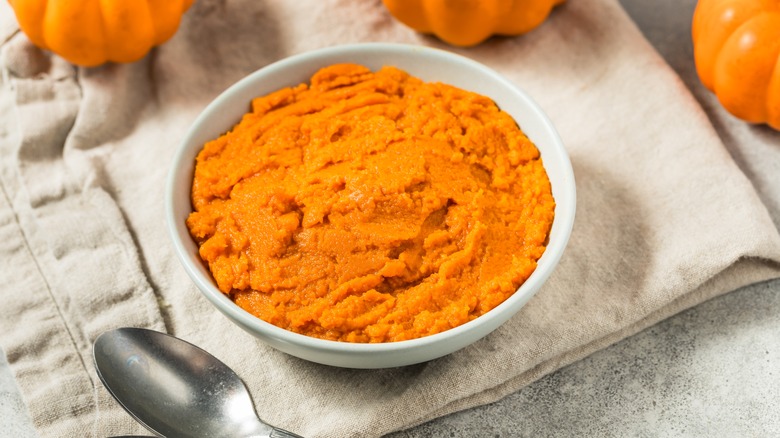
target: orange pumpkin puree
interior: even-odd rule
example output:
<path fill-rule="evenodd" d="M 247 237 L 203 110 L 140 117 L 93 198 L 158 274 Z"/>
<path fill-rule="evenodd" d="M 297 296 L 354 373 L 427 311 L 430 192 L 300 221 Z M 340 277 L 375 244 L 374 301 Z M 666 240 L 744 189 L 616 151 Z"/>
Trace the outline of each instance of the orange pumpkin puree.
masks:
<path fill-rule="evenodd" d="M 425 83 L 396 68 L 386 67 L 374 73 L 360 65 L 342 64 L 322 68 L 306 83 L 253 99 L 251 109 L 231 131 L 206 144 L 197 157 L 192 192 L 193 211 L 186 222 L 220 290 L 231 297 L 240 307 L 274 325 L 313 337 L 350 342 L 391 342 L 432 335 L 473 320 L 503 302 L 529 277 L 544 251 L 554 212 L 554 199 L 538 150 L 507 113 L 501 111 L 489 98 L 440 83 Z"/>

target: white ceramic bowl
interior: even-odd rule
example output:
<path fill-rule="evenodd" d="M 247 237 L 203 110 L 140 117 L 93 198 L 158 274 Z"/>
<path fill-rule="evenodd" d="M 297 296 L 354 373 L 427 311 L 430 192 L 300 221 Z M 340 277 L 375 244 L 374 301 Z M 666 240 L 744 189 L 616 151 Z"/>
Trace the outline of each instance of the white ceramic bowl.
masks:
<path fill-rule="evenodd" d="M 278 350 L 311 361 L 329 365 L 353 368 L 381 368 L 401 366 L 427 361 L 456 351 L 487 335 L 513 316 L 536 292 L 550 275 L 562 255 L 572 228 L 575 209 L 575 183 L 568 155 L 553 125 L 536 103 L 513 84 L 486 66 L 464 57 L 440 50 L 417 46 L 372 43 L 332 47 L 292 56 L 254 72 L 222 93 L 197 118 L 176 152 L 165 191 L 167 224 L 178 257 L 189 275 L 206 298 L 234 323 Z M 188 233 L 185 220 L 192 210 L 190 196 L 195 158 L 204 144 L 232 128 L 249 109 L 250 99 L 285 87 L 305 82 L 319 69 L 332 64 L 345 62 L 358 63 L 375 70 L 385 65 L 395 66 L 426 81 L 439 81 L 488 96 L 513 117 L 539 149 L 551 183 L 556 209 L 548 246 L 531 276 L 511 297 L 488 313 L 461 326 L 427 337 L 406 341 L 376 344 L 357 344 L 323 340 L 288 331 L 268 323 L 246 312 L 218 290 L 207 268 L 199 258 L 197 246 Z"/>

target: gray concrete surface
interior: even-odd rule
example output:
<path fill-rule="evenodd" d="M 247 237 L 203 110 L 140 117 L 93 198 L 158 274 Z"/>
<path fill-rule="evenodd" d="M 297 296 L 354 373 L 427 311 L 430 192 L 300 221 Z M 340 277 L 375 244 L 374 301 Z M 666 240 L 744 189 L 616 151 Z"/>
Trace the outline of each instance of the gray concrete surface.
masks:
<path fill-rule="evenodd" d="M 450 437 L 566 437 L 571 436 L 616 437 L 768 437 L 780 435 L 780 279 L 741 289 L 693 308 L 583 360 L 562 369 L 495 403 L 453 414 L 393 435 L 387 438 Z M 773 132 L 761 133 L 765 141 L 748 152 L 735 147 L 734 130 L 745 129 L 719 111 L 711 96 L 698 83 L 692 61 L 690 22 L 695 0 L 620 0 L 651 42 L 678 73 L 707 111 L 739 165 L 756 183 L 757 189 L 772 213 L 776 224 L 780 224 L 780 196 L 780 173 L 772 171 L 774 164 L 762 158 L 766 151 L 759 148 L 772 148 L 780 157 L 780 135 Z M 0 354 L 0 437 L 36 437 L 4 356 Z"/>

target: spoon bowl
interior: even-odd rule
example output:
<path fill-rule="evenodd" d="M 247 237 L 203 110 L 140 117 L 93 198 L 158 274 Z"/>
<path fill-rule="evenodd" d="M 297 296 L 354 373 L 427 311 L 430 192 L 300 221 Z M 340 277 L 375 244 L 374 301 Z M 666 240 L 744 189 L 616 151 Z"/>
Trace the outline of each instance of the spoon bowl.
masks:
<path fill-rule="evenodd" d="M 232 369 L 207 352 L 181 339 L 152 330 L 137 328 L 119 328 L 102 333 L 94 342 L 93 354 L 98 376 L 111 394 L 130 415 L 151 431 L 165 437 L 192 436 L 227 437 L 297 437 L 299 436 L 268 425 L 258 418 L 250 395 L 242 381 Z"/>

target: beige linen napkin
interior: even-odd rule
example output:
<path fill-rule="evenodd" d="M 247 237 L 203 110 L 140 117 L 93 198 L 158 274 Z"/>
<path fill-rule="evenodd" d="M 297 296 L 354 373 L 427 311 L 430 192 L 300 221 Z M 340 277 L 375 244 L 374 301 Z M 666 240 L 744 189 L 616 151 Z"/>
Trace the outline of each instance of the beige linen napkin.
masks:
<path fill-rule="evenodd" d="M 0 91 L 0 241 L 1 341 L 41 436 L 102 436 L 143 431 L 110 398 L 95 375 L 90 344 L 101 331 L 120 326 L 142 326 L 171 332 L 210 351 L 236 370 L 249 386 L 263 419 L 303 435 L 321 437 L 378 436 L 458 410 L 495 400 L 544 375 L 702 301 L 747 284 L 780 276 L 780 235 L 747 178 L 739 170 L 684 85 L 651 48 L 614 0 L 572 0 L 557 9 L 544 25 L 524 37 L 493 39 L 475 48 L 454 50 L 396 23 L 377 0 L 234 1 L 198 0 L 173 39 L 137 63 L 81 70 L 36 49 L 13 26 L 8 5 L 0 1 L 3 82 Z M 317 365 L 274 351 L 231 324 L 201 297 L 175 259 L 164 227 L 162 189 L 174 149 L 194 118 L 219 92 L 249 72 L 286 56 L 325 46 L 363 41 L 388 41 L 439 46 L 486 63 L 529 92 L 552 117 L 571 155 L 578 184 L 577 219 L 568 249 L 548 284 L 507 324 L 470 347 L 429 363 L 388 370 L 350 370 Z"/>

